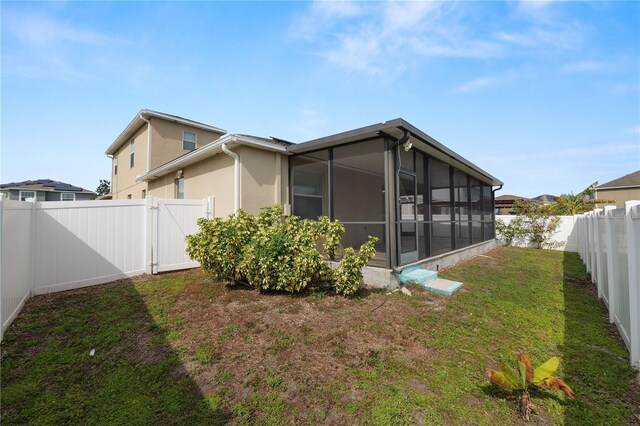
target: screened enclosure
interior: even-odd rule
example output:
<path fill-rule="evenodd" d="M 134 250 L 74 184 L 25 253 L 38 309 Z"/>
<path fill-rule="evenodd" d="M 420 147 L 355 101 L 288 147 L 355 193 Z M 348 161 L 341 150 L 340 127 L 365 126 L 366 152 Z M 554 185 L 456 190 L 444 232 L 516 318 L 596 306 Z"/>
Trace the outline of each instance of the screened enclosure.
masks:
<path fill-rule="evenodd" d="M 374 137 L 291 156 L 289 160 L 291 197 L 293 214 L 310 220 L 325 215 L 344 224 L 343 246 L 357 248 L 371 236 L 378 237 L 376 257 L 370 262 L 371 266 L 387 267 L 400 266 L 494 239 L 493 193 L 491 184 L 472 177 L 466 173 L 415 148 L 405 150 L 390 138 Z"/>

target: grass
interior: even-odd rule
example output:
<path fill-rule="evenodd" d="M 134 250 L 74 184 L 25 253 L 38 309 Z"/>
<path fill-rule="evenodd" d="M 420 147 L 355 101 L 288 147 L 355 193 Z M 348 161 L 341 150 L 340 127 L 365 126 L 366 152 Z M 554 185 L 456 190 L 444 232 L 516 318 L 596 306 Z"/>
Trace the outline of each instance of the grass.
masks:
<path fill-rule="evenodd" d="M 570 402 L 563 395 L 542 391 L 533 392 L 537 424 L 593 425 L 638 423 L 639 392 L 627 355 L 576 254 L 513 248 L 501 248 L 445 271 L 440 275 L 466 283 L 455 297 L 440 297 L 412 287 L 413 297 L 366 290 L 354 298 L 342 298 L 314 289 L 304 296 L 268 295 L 215 282 L 197 270 L 143 278 L 33 298 L 29 301 L 2 341 L 0 405 L 2 424 L 318 424 L 475 424 L 508 425 L 520 423 L 513 398 L 488 384 L 482 371 L 503 361 L 512 362 L 520 352 L 528 352 L 536 365 L 556 354 L 563 359 L 558 375 L 574 389 L 578 398 Z"/>

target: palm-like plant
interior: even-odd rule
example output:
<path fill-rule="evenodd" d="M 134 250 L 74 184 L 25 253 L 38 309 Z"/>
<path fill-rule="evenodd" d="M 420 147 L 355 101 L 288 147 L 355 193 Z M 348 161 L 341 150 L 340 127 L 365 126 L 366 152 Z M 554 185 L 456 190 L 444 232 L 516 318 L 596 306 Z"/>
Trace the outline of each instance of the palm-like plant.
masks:
<path fill-rule="evenodd" d="M 510 392 L 519 392 L 519 410 L 524 420 L 528 422 L 535 405 L 531 402 L 529 391 L 530 385 L 553 390 L 562 390 L 569 398 L 573 399 L 576 396 L 569 386 L 563 381 L 553 376 L 560 363 L 559 357 L 553 357 L 538 367 L 534 369 L 527 354 L 521 354 L 518 359 L 518 370 L 514 369 L 505 363 L 501 363 L 499 371 L 488 369 L 487 374 L 492 383 Z"/>

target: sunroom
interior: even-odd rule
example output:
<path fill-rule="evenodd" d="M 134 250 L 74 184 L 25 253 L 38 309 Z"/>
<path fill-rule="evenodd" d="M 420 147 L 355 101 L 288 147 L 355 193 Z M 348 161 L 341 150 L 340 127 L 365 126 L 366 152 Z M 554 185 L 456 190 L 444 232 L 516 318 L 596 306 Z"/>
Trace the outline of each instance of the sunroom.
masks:
<path fill-rule="evenodd" d="M 397 269 L 423 262 L 435 261 L 434 268 L 451 264 L 470 256 L 490 249 L 494 244 L 494 186 L 501 186 L 502 182 L 402 119 L 396 119 L 288 147 L 289 159 L 290 197 L 293 213 L 298 216 L 312 219 L 325 215 L 344 224 L 343 246 L 359 247 L 370 235 L 378 237 L 377 254 L 368 266 L 390 269 Z"/>

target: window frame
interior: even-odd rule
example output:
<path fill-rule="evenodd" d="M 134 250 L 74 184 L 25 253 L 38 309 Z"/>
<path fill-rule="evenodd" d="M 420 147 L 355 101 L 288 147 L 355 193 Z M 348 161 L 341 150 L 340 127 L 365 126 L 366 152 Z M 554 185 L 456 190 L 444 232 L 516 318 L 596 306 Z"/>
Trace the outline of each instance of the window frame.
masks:
<path fill-rule="evenodd" d="M 114 156 L 114 176 L 117 176 L 118 172 L 118 157 L 116 156 Z"/>
<path fill-rule="evenodd" d="M 193 151 L 198 148 L 197 141 L 197 133 L 195 132 L 189 131 L 187 130 L 183 130 L 182 135 L 182 147 L 183 151 Z M 188 133 L 193 134 L 194 136 L 194 141 L 186 141 L 184 136 Z M 185 148 L 185 142 L 194 144 L 194 148 L 193 149 Z"/>
<path fill-rule="evenodd" d="M 19 193 L 19 201 L 26 201 L 27 198 L 33 198 L 37 200 L 37 192 L 33 190 L 20 190 Z M 33 197 L 25 197 L 25 199 L 23 199 L 23 193 L 33 193 Z"/>
<path fill-rule="evenodd" d="M 135 164 L 135 140 L 131 140 L 129 144 L 130 150 L 130 168 L 133 168 Z"/>
<path fill-rule="evenodd" d="M 76 201 L 76 194 L 74 193 L 67 192 L 63 192 L 61 193 L 60 194 L 60 201 Z M 68 200 L 63 199 L 64 194 L 65 195 L 71 195 L 72 197 L 72 199 Z"/>

